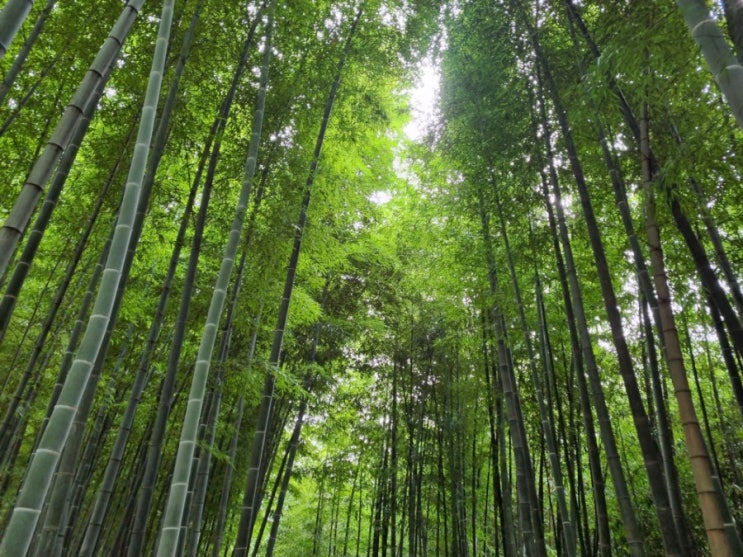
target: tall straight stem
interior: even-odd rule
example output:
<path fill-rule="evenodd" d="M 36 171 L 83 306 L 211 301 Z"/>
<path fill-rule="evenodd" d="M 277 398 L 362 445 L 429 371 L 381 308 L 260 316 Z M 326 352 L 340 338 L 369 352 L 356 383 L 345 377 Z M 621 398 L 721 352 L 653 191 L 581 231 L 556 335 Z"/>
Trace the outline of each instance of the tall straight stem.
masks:
<path fill-rule="evenodd" d="M 81 399 L 100 349 L 110 319 L 135 216 L 155 121 L 155 116 L 166 57 L 172 18 L 174 0 L 166 0 L 163 6 L 157 41 L 140 122 L 140 126 L 116 227 L 94 308 L 77 354 L 37 449 L 31 460 L 7 529 L 0 547 L 0 557 L 25 555 L 33 538 L 34 532 L 56 468 L 70 433 L 72 423 L 81 403 Z"/>

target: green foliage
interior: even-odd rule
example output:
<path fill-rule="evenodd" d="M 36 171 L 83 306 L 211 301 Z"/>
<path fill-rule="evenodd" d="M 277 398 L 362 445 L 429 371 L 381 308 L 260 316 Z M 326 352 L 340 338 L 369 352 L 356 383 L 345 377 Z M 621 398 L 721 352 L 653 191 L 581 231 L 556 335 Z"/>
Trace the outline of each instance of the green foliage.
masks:
<path fill-rule="evenodd" d="M 233 544 L 264 377 L 271 371 L 276 379 L 276 424 L 267 449 L 266 491 L 273 483 L 301 400 L 308 410 L 275 551 L 275 555 L 370 554 L 395 532 L 396 554 L 425 555 L 507 553 L 506 507 L 514 517 L 513 540 L 521 544 L 516 469 L 491 322 L 493 306 L 503 318 L 504 343 L 515 373 L 545 531 L 546 553 L 567 555 L 557 518 L 556 499 L 524 334 L 534 346 L 579 542 L 576 553 L 589 552 L 597 532 L 584 410 L 581 406 L 566 307 L 547 209 L 541 186 L 552 162 L 563 189 L 563 203 L 592 342 L 648 555 L 659 554 L 660 533 L 609 326 L 572 170 L 554 108 L 539 90 L 536 54 L 518 9 L 529 11 L 564 103 L 599 225 L 632 359 L 655 432 L 659 426 L 649 375 L 648 349 L 640 320 L 636 271 L 597 137 L 601 125 L 625 180 L 632 221 L 644 250 L 647 201 L 638 144 L 610 82 L 614 82 L 636 116 L 648 105 L 651 144 L 658 166 L 654 187 L 673 305 L 691 336 L 683 351 L 708 444 L 715 452 L 724 496 L 738 524 L 743 518 L 741 413 L 693 260 L 672 219 L 669 200 L 678 200 L 712 259 L 717 256 L 705 228 L 712 222 L 737 278 L 743 261 L 740 132 L 672 3 L 572 2 L 599 50 L 597 57 L 562 1 L 521 7 L 518 2 L 369 0 L 348 59 L 319 162 L 280 366 L 268 369 L 271 341 L 304 188 L 325 101 L 357 2 L 279 2 L 261 150 L 235 263 L 246 253 L 225 359 L 206 379 L 206 390 L 222 393 L 213 446 L 200 437 L 197 446 L 213 457 L 198 554 L 211 554 L 220 512 L 228 511 L 222 549 Z M 92 121 L 0 345 L 0 407 L 20 406 L 2 424 L 0 457 L 1 513 L 9 513 L 45 419 L 45 414 L 90 277 L 119 211 L 157 30 L 159 6 L 145 3 Z M 185 204 L 217 111 L 224 100 L 259 3 L 206 2 L 183 76 L 143 230 L 94 398 L 86 443 L 101 448 L 81 467 L 65 554 L 74 555 L 83 533 L 159 299 Z M 0 218 L 4 221 L 27 173 L 121 9 L 121 2 L 58 3 L 0 107 Z M 154 500 L 165 500 L 201 335 L 238 200 L 256 99 L 264 22 L 261 18 L 222 141 L 162 458 Z M 165 371 L 189 250 L 185 247 L 180 259 L 116 486 L 99 551 L 112 554 L 137 485 Z M 442 77 L 437 111 L 420 143 L 405 139 L 403 129 L 411 118 L 408 91 L 424 55 L 438 65 Z M 694 540 L 704 549 L 704 533 L 676 403 L 659 350 L 682 502 Z M 164 79 L 167 88 L 195 0 L 178 4 Z M 617 496 L 606 481 L 612 552 L 627 552 Z M 5 76 L 42 7 L 38 1 L 0 66 Z M 528 330 L 522 330 L 498 209 L 502 210 Z M 66 272 L 71 278 L 45 342 L 34 347 Z M 554 158 L 547 161 L 538 106 L 545 101 Z M 147 525 L 146 548 L 153 548 L 163 509 L 155 509 Z M 234 409 L 242 396 L 246 413 L 239 432 L 233 432 Z M 491 292 L 487 241 L 491 243 L 497 287 Z M 220 498 L 227 470 L 235 472 L 227 501 Z M 25 380 L 24 369 L 36 349 L 39 357 Z M 218 324 L 217 348 L 227 324 L 224 314 Z M 239 434 L 235 457 L 228 451 L 233 433 Z M 99 442 L 90 434 L 96 424 L 102 428 Z M 690 374 L 693 356 L 700 388 Z M 233 272 L 226 300 L 237 285 Z M 184 242 L 190 245 L 193 217 Z"/>

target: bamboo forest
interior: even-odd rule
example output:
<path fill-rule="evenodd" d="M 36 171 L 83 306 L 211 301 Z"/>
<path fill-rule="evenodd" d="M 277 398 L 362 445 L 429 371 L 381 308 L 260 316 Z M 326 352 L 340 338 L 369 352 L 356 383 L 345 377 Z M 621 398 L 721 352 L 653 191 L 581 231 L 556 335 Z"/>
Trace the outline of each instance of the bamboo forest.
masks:
<path fill-rule="evenodd" d="M 743 0 L 77 0 L 3 0 L 0 16 L 0 556 L 414 557 L 743 556 L 743 10 Z"/>

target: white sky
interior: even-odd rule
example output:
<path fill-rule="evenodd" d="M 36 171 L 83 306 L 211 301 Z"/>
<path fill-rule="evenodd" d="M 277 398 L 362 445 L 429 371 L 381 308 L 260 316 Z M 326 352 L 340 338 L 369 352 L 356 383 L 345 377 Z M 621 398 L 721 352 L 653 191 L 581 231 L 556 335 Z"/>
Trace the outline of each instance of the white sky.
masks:
<path fill-rule="evenodd" d="M 431 58 L 425 58 L 421 63 L 419 70 L 419 75 L 413 88 L 408 91 L 410 98 L 411 121 L 404 127 L 403 131 L 406 138 L 412 141 L 421 141 L 436 114 L 440 80 L 439 69 Z M 369 199 L 374 203 L 380 205 L 385 203 L 391 199 L 393 193 L 385 189 L 371 193 Z M 396 160 L 395 165 L 399 173 L 405 173 L 404 164 L 401 160 Z"/>
<path fill-rule="evenodd" d="M 421 63 L 419 75 L 414 88 L 410 90 L 410 103 L 412 119 L 404 129 L 405 136 L 414 141 L 421 140 L 425 134 L 427 127 L 434 117 L 439 92 L 440 76 L 438 68 L 430 58 L 425 58 Z"/>

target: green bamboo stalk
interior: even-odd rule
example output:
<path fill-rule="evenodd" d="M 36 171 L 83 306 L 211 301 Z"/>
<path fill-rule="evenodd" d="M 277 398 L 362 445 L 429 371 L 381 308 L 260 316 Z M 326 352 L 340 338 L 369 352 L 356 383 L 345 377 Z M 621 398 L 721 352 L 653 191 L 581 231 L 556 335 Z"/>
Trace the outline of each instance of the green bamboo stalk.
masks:
<path fill-rule="evenodd" d="M 94 554 L 97 546 L 123 461 L 125 451 L 142 394 L 149 378 L 150 363 L 165 315 L 165 306 L 170 293 L 187 226 L 191 216 L 196 187 L 191 189 L 176 241 L 166 277 L 162 287 L 163 291 L 149 333 L 145 349 L 141 356 L 127 406 L 117 433 L 105 471 L 97 492 L 94 506 L 86 528 L 83 540 L 77 552 L 80 557 Z"/>
<path fill-rule="evenodd" d="M 81 144 L 89 126 L 102 92 L 102 86 L 96 92 L 73 136 L 70 144 L 63 155 L 25 244 L 15 267 L 9 277 L 7 287 L 0 301 L 0 344 L 3 341 L 22 289 L 36 254 L 71 168 L 75 161 Z M 81 236 L 71 260 L 75 264 L 80 257 L 99 214 L 99 210 L 105 198 L 105 194 L 113 181 L 120 166 L 124 160 L 126 148 L 129 144 L 134 131 L 133 125 L 125 138 L 121 153 L 115 164 L 93 210 L 85 231 Z M 76 265 L 72 264 L 68 275 L 75 270 Z M 63 283 L 71 279 L 71 274 Z"/>
<path fill-rule="evenodd" d="M 4 101 L 6 96 L 20 71 L 43 28 L 57 0 L 48 0 L 41 14 L 38 18 L 32 31 L 24 42 L 23 46 L 13 62 L 13 63 L 0 84 L 0 106 Z"/>
<path fill-rule="evenodd" d="M 0 547 L 0 557 L 25 555 L 32 540 L 42 507 L 46 499 L 53 475 L 69 435 L 73 420 L 98 353 L 108 324 L 130 237 L 149 151 L 166 57 L 172 17 L 174 0 L 166 0 L 163 7 L 153 61 L 142 111 L 139 131 L 110 252 L 92 314 L 90 318 L 77 356 L 71 368 L 37 450 L 32 457 L 7 529 Z"/>
<path fill-rule="evenodd" d="M 45 430 L 58 399 L 74 357 L 74 352 L 78 345 L 83 332 L 85 320 L 89 313 L 95 297 L 95 288 L 100 281 L 110 249 L 115 227 L 112 223 L 107 239 L 99 255 L 91 277 L 88 281 L 84 296 L 79 305 L 73 328 L 69 334 L 69 338 L 62 362 L 54 384 L 43 422 L 33 448 L 34 453 L 41 442 L 40 437 Z M 34 373 L 36 377 L 29 392 L 24 395 L 23 406 L 16 406 L 16 411 L 21 417 L 16 422 L 15 427 L 10 422 L 7 438 L 3 438 L 0 448 L 11 447 L 18 443 L 22 440 L 27 423 L 25 419 L 27 412 L 31 407 L 37 393 L 41 374 L 46 367 L 50 356 L 54 352 L 50 350 L 47 354 L 45 359 Z M 25 374 L 30 374 L 33 369 L 28 366 Z M 12 449 L 7 450 L 12 453 Z"/>
<path fill-rule="evenodd" d="M 540 419 L 542 426 L 542 432 L 545 437 L 558 506 L 558 512 L 562 528 L 562 533 L 565 543 L 564 552 L 569 556 L 576 556 L 575 530 L 572 520 L 568 511 L 557 444 L 552 422 L 539 373 L 536 364 L 537 360 L 532 344 L 521 291 L 508 235 L 505 217 L 498 186 L 494 174 L 491 169 L 491 178 L 498 216 L 500 235 L 505 247 L 510 278 L 516 299 L 519 318 L 524 338 L 528 361 L 537 400 Z"/>
<path fill-rule="evenodd" d="M 110 251 L 116 227 L 114 221 L 110 226 L 106 241 L 100 253 L 92 274 L 89 280 L 82 300 L 75 317 L 74 324 L 69 336 L 52 392 L 49 398 L 42 425 L 37 432 L 33 453 L 38 446 L 56 405 L 70 369 L 75 358 L 75 352 L 78 348 L 82 337 L 85 331 L 85 321 L 89 318 L 91 306 L 95 303 L 96 293 L 95 289 L 101 280 Z M 53 351 L 49 350 L 47 354 L 45 360 L 40 367 L 40 371 L 44 369 Z M 34 389 L 38 387 L 39 380 L 35 382 Z"/>
<path fill-rule="evenodd" d="M 694 39 L 701 51 L 714 78 L 731 108 L 739 126 L 743 128 L 743 67 L 736 57 L 732 49 L 726 40 L 722 31 L 712 17 L 704 0 L 677 0 L 676 4 L 681 12 Z"/>
<path fill-rule="evenodd" d="M 529 556 L 546 555 L 542 525 L 534 504 L 536 498 L 532 460 L 524 426 L 521 400 L 508 348 L 506 331 L 501 309 L 493 303 L 489 310 L 489 324 L 495 337 L 497 358 L 496 367 L 500 381 L 502 397 L 505 404 L 515 462 L 521 540 Z M 498 278 L 490 228 L 490 216 L 485 209 L 482 189 L 478 191 L 478 205 L 480 216 L 480 229 L 484 246 L 489 289 L 491 296 L 496 296 L 501 289 Z"/>
<path fill-rule="evenodd" d="M 230 88 L 221 104 L 208 135 L 196 173 L 193 187 L 197 188 L 205 169 L 206 173 L 191 241 L 191 248 L 181 291 L 181 297 L 172 340 L 170 344 L 165 376 L 160 391 L 157 413 L 148 444 L 146 462 L 138 495 L 137 508 L 132 526 L 127 553 L 130 557 L 139 557 L 143 550 L 154 489 L 159 468 L 162 447 L 166 429 L 181 352 L 185 337 L 192 294 L 194 288 L 203 235 L 217 164 L 219 159 L 222 134 L 230 115 L 235 96 L 247 63 L 257 25 L 261 18 L 263 6 L 255 16 L 243 45 L 238 64 L 234 72 Z"/>
<path fill-rule="evenodd" d="M 192 186 L 181 223 L 156 313 L 151 326 L 144 352 L 141 356 L 132 389 L 102 481 L 97 491 L 94 508 L 87 526 L 79 551 L 79 555 L 91 555 L 95 550 L 119 473 L 137 407 L 149 376 L 149 365 L 164 317 L 165 307 L 171 291 L 172 282 L 190 217 L 199 180 L 197 178 Z M 188 29 L 183 39 L 177 63 L 153 141 L 152 155 L 149 159 L 127 255 L 127 259 L 122 272 L 122 283 L 127 280 L 136 247 L 143 228 L 147 208 L 155 177 L 167 140 L 171 115 L 175 104 L 180 82 L 191 48 L 204 1 L 199 0 L 192 15 Z M 118 304 L 123 292 L 118 292 Z M 120 284 L 119 291 L 123 290 L 124 285 Z"/>
<path fill-rule="evenodd" d="M 33 5 L 33 0 L 9 0 L 0 13 L 0 59 L 2 59 L 6 53 L 11 42 L 20 28 L 23 22 L 29 13 Z"/>
<path fill-rule="evenodd" d="M 265 468 L 267 442 L 274 412 L 273 403 L 275 384 L 275 377 L 271 369 L 276 369 L 279 365 L 289 308 L 301 247 L 303 231 L 306 223 L 312 188 L 332 110 L 340 84 L 343 71 L 357 27 L 364 10 L 365 2 L 362 2 L 349 31 L 325 105 L 322 122 L 318 133 L 307 179 L 304 188 L 304 194 L 295 230 L 293 246 L 290 257 L 269 360 L 269 371 L 265 378 L 259 411 L 258 421 L 252 444 L 250 462 L 242 506 L 237 540 L 233 553 L 234 557 L 247 557 L 253 528 L 262 496 L 261 489 Z"/>
<path fill-rule="evenodd" d="M 586 431 L 590 433 L 593 429 L 587 391 L 590 385 L 591 400 L 596 410 L 600 438 L 604 443 L 610 471 L 617 495 L 621 515 L 629 541 L 637 538 L 638 526 L 629 499 L 625 476 L 619 460 L 615 437 L 598 371 L 596 359 L 588 330 L 582 291 L 579 283 L 563 205 L 559 178 L 556 167 L 553 163 L 554 155 L 549 139 L 551 134 L 541 77 L 538 81 L 539 95 L 539 119 L 547 132 L 543 138 L 549 177 L 541 171 L 543 197 L 546 203 L 551 227 L 555 236 L 554 247 L 560 273 L 566 310 L 572 318 L 568 321 L 571 332 L 571 342 L 576 360 L 576 371 L 581 394 L 581 403 Z M 609 523 L 606 511 L 603 475 L 598 460 L 598 447 L 592 440 L 595 436 L 588 433 L 589 453 L 595 455 L 591 460 L 591 472 L 599 529 L 599 551 L 601 555 L 611 555 Z M 633 541 L 629 544 L 638 556 L 645 554 L 641 544 Z M 560 244 L 564 252 L 564 261 L 560 253 Z M 554 201 L 550 201 L 550 195 L 554 195 Z"/>
<path fill-rule="evenodd" d="M 235 311 L 245 272 L 252 231 L 262 198 L 263 184 L 257 189 L 256 196 L 250 215 L 240 261 L 231 294 L 222 330 L 216 365 L 217 371 L 215 385 L 211 393 L 212 401 L 209 407 L 205 436 L 208 440 L 207 448 L 199 453 L 197 471 L 194 481 L 194 493 L 188 522 L 190 526 L 185 533 L 187 537 L 186 554 L 196 557 L 202 532 L 202 520 L 211 468 L 211 462 L 219 414 L 221 408 L 226 361 L 229 355 L 234 322 Z M 258 327 L 255 328 L 251 348 L 245 368 L 251 369 Z"/>
<path fill-rule="evenodd" d="M 94 507 L 87 525 L 83 540 L 77 553 L 81 557 L 95 554 L 97 546 L 123 461 L 125 451 L 138 406 L 145 387 L 148 381 L 150 364 L 165 316 L 165 307 L 169 298 L 187 227 L 191 217 L 198 181 L 194 181 L 186 205 L 163 286 L 163 291 L 149 332 L 145 349 L 141 355 L 129 400 L 112 448 L 101 483 L 97 491 Z"/>
<path fill-rule="evenodd" d="M 106 39 L 61 117 L 40 157 L 35 162 L 0 232 L 0 276 L 4 274 L 32 214 L 56 163 L 69 144 L 73 134 L 97 90 L 105 82 L 103 76 L 110 75 L 110 70 L 114 65 L 123 44 L 145 0 L 130 0 L 125 7 L 107 39 Z M 0 15 L 0 30 L 2 27 L 2 15 Z"/>
<path fill-rule="evenodd" d="M 224 474 L 216 524 L 214 531 L 211 557 L 219 557 L 223 538 L 229 503 L 234 468 L 240 429 L 242 421 L 244 402 L 242 394 L 238 400 L 237 408 L 233 428 L 233 432 L 228 451 L 228 461 L 226 465 Z"/>
<path fill-rule="evenodd" d="M 149 435 L 147 454 L 137 498 L 137 507 L 130 529 L 128 555 L 135 557 L 141 555 L 152 501 L 152 497 L 161 455 L 161 449 L 174 394 L 176 376 L 181 349 L 184 337 L 191 295 L 193 287 L 203 231 L 203 224 L 208 204 L 208 193 L 206 185 L 201 196 L 201 202 L 196 220 L 185 278 L 182 287 L 180 303 L 172 338 L 169 344 L 169 353 L 167 369 L 158 396 L 159 400 L 153 427 Z M 191 190 L 192 194 L 196 193 L 219 125 L 215 122 L 210 131 L 201 154 Z M 182 219 L 179 237 L 181 243 L 191 219 L 190 215 Z M 175 271 L 180 255 L 172 255 L 169 272 Z M 149 362 L 143 362 L 140 367 L 149 366 Z M 170 276 L 168 290 L 173 281 Z"/>
<path fill-rule="evenodd" d="M 234 218 L 210 304 L 206 322 L 200 343 L 177 453 L 157 550 L 157 556 L 172 555 L 176 553 L 191 472 L 194 451 L 198 433 L 198 424 L 202 409 L 211 359 L 229 282 L 242 231 L 246 211 L 252 188 L 261 136 L 270 65 L 275 0 L 272 0 L 269 10 L 259 88 L 253 121 L 251 137 L 240 194 Z"/>
<path fill-rule="evenodd" d="M 100 371 L 95 368 L 86 387 L 86 391 L 74 419 L 70 434 L 64 449 L 51 487 L 43 520 L 35 537 L 35 554 L 46 557 L 61 557 L 71 519 L 70 510 L 75 477 L 79 474 L 78 465 L 83 462 L 83 440 L 95 397 L 94 395 L 100 378 Z M 134 325 L 130 324 L 117 361 L 112 374 L 113 378 L 117 375 L 127 351 Z M 98 427 L 100 420 L 94 420 L 90 423 Z"/>

